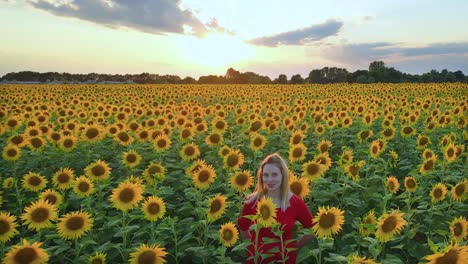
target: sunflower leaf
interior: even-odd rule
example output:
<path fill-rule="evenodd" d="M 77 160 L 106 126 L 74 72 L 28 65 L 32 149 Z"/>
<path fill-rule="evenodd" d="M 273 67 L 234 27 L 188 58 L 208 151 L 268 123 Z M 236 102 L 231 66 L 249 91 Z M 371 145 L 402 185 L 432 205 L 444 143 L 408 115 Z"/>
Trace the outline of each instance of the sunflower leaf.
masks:
<path fill-rule="evenodd" d="M 433 253 L 437 253 L 439 251 L 439 247 L 429 238 L 428 239 L 428 244 L 430 248 Z"/>

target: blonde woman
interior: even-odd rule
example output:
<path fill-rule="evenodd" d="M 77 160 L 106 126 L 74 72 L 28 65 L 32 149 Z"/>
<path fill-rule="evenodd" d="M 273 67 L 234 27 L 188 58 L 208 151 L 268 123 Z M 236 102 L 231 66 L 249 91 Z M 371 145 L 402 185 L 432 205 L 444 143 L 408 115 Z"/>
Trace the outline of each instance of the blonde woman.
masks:
<path fill-rule="evenodd" d="M 271 253 L 274 255 L 264 259 L 259 258 L 257 263 L 270 263 L 281 260 L 287 257 L 287 263 L 296 263 L 296 251 L 286 249 L 299 249 L 314 237 L 311 235 L 305 235 L 296 241 L 292 240 L 294 227 L 297 220 L 306 228 L 310 228 L 313 226 L 311 213 L 307 206 L 301 198 L 290 191 L 288 183 L 288 171 L 286 163 L 279 154 L 273 153 L 265 158 L 258 169 L 257 174 L 257 183 L 255 191 L 247 197 L 240 216 L 238 220 L 238 225 L 242 236 L 249 239 L 252 243 L 248 246 L 246 263 L 254 263 L 255 247 L 260 254 Z M 255 232 L 249 229 L 255 222 L 243 216 L 253 215 L 257 214 L 257 204 L 263 197 L 271 199 L 276 208 L 276 220 L 280 225 L 282 231 L 282 239 L 274 234 L 271 228 L 260 228 L 258 240 L 255 236 Z M 263 244 L 263 238 L 275 238 L 278 242 Z M 281 239 L 284 243 L 285 247 L 281 247 Z M 258 241 L 257 248 L 253 245 Z M 285 241 L 293 241 L 288 243 Z"/>

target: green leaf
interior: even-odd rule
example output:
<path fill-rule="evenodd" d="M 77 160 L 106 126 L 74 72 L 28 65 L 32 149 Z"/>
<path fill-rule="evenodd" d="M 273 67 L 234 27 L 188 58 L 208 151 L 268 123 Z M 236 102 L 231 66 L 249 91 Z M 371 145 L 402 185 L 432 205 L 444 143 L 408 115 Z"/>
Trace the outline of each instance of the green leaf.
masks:
<path fill-rule="evenodd" d="M 326 262 L 327 261 L 334 262 L 341 262 L 339 263 L 343 262 L 347 263 L 347 258 L 344 256 L 332 253 L 329 253 L 329 257 L 325 257 Z"/>
<path fill-rule="evenodd" d="M 428 244 L 430 248 L 433 253 L 437 253 L 439 249 L 439 248 L 429 237 L 428 239 Z"/>

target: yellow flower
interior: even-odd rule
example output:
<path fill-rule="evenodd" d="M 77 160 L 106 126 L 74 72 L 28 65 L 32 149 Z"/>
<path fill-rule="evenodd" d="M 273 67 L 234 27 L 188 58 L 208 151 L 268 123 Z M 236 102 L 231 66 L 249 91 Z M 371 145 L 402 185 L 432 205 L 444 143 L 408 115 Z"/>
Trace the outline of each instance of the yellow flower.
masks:
<path fill-rule="evenodd" d="M 375 226 L 377 222 L 374 211 L 372 210 L 371 210 L 363 217 L 359 226 L 359 233 L 363 236 L 369 236 L 373 231 L 374 233 Z"/>
<path fill-rule="evenodd" d="M 451 244 L 444 250 L 428 256 L 427 255 L 425 259 L 429 262 L 427 263 L 429 264 L 448 263 L 459 264 L 463 264 L 467 263 L 468 259 L 468 246 L 459 246 L 455 244 Z"/>
<path fill-rule="evenodd" d="M 375 236 L 378 240 L 382 242 L 386 242 L 392 239 L 395 234 L 399 234 L 404 227 L 408 223 L 403 219 L 404 213 L 400 213 L 396 211 L 392 211 L 390 214 L 386 213 L 380 217 L 376 227 L 376 231 Z"/>
<path fill-rule="evenodd" d="M 166 263 L 165 257 L 167 253 L 164 248 L 159 247 L 159 245 L 150 245 L 142 244 L 133 252 L 130 255 L 129 263 L 132 264 L 139 264 L 143 263 L 148 264 L 161 264 Z"/>
<path fill-rule="evenodd" d="M 18 160 L 21 156 L 21 151 L 19 147 L 15 145 L 11 144 L 8 144 L 8 145 L 4 147 L 2 154 L 3 159 L 7 160 L 8 161 L 13 161 Z"/>
<path fill-rule="evenodd" d="M 163 218 L 165 213 L 166 213 L 166 207 L 164 201 L 160 197 L 154 196 L 150 196 L 143 202 L 141 207 L 144 214 L 145 219 L 149 220 L 150 221 L 156 221 L 161 218 Z"/>
<path fill-rule="evenodd" d="M 182 159 L 186 161 L 194 160 L 195 159 L 199 156 L 200 152 L 199 148 L 196 144 L 192 143 L 188 143 L 182 147 L 179 153 Z"/>
<path fill-rule="evenodd" d="M 311 180 L 313 180 L 317 179 L 322 176 L 326 169 L 323 165 L 318 163 L 314 161 L 310 161 L 308 162 L 303 164 L 303 177 L 305 177 Z"/>
<path fill-rule="evenodd" d="M 306 157 L 306 155 L 307 149 L 305 145 L 301 143 L 297 143 L 299 144 L 292 145 L 290 146 L 289 151 L 289 162 L 291 163 L 303 161 Z"/>
<path fill-rule="evenodd" d="M 95 190 L 95 186 L 93 182 L 88 178 L 85 176 L 80 176 L 74 180 L 73 190 L 77 195 L 86 197 L 92 194 Z"/>
<path fill-rule="evenodd" d="M 16 216 L 12 215 L 8 212 L 0 212 L 0 242 L 5 243 L 8 241 L 17 234 L 18 234 L 18 230 L 15 228 L 19 225 L 16 222 Z"/>
<path fill-rule="evenodd" d="M 137 183 L 122 182 L 114 189 L 113 189 L 112 193 L 109 199 L 113 204 L 116 209 L 120 210 L 125 212 L 130 210 L 137 206 L 140 201 L 143 197 L 142 195 L 144 190 L 143 186 Z"/>
<path fill-rule="evenodd" d="M 309 179 L 301 177 L 302 178 L 297 178 L 296 176 L 292 175 L 288 181 L 289 183 L 289 187 L 292 192 L 298 196 L 303 199 L 309 195 L 310 193 L 309 183 Z"/>
<path fill-rule="evenodd" d="M 260 134 L 256 133 L 252 135 L 250 143 L 250 148 L 255 151 L 259 151 L 259 150 L 263 149 L 267 142 L 267 138 Z"/>
<path fill-rule="evenodd" d="M 30 191 L 37 192 L 45 188 L 48 182 L 48 180 L 43 176 L 37 173 L 32 172 L 28 172 L 30 173 L 25 174 L 22 179 L 22 187 Z"/>
<path fill-rule="evenodd" d="M 277 214 L 276 211 L 276 207 L 271 197 L 266 198 L 265 196 L 258 201 L 257 206 L 257 223 L 264 227 L 271 227 L 275 222 L 276 224 L 276 218 Z"/>
<path fill-rule="evenodd" d="M 172 142 L 169 137 L 165 134 L 162 134 L 160 135 L 154 139 L 153 144 L 154 148 L 157 152 L 161 152 L 166 150 L 169 149 L 172 143 Z"/>
<path fill-rule="evenodd" d="M 433 170 L 434 170 L 436 163 L 437 159 L 437 155 L 432 156 L 432 157 L 425 160 L 423 162 L 420 167 L 419 171 L 421 174 L 422 175 L 426 175 Z"/>
<path fill-rule="evenodd" d="M 387 177 L 387 181 L 386 183 L 388 191 L 394 194 L 399 190 L 400 185 L 397 178 L 394 176 L 391 176 Z"/>
<path fill-rule="evenodd" d="M 231 168 L 235 170 L 239 168 L 244 162 L 244 156 L 240 151 L 240 150 L 231 149 L 228 154 L 224 157 L 224 167 L 227 168 Z"/>
<path fill-rule="evenodd" d="M 236 172 L 235 174 L 230 177 L 230 184 L 232 188 L 238 192 L 243 192 L 250 188 L 252 186 L 253 182 L 253 177 L 249 171 L 245 170 L 240 172 Z"/>
<path fill-rule="evenodd" d="M 44 191 L 39 195 L 39 199 L 41 199 L 48 202 L 53 205 L 58 206 L 62 203 L 63 199 L 62 195 L 58 192 L 52 189 L 48 189 Z"/>
<path fill-rule="evenodd" d="M 216 177 L 216 173 L 212 166 L 208 165 L 207 166 L 201 167 L 199 170 L 195 171 L 192 177 L 193 182 L 196 187 L 202 190 L 207 189 L 214 181 Z"/>
<path fill-rule="evenodd" d="M 220 235 L 220 240 L 224 246 L 229 247 L 233 246 L 237 241 L 239 236 L 238 231 L 236 227 L 232 222 L 227 222 L 229 223 L 224 224 L 221 226 L 219 231 Z"/>
<path fill-rule="evenodd" d="M 311 228 L 318 237 L 331 237 L 341 231 L 343 225 L 345 221 L 344 216 L 344 212 L 338 208 L 334 207 L 325 207 L 321 206 L 323 207 L 319 207 L 319 211 L 313 219 L 314 226 Z"/>
<path fill-rule="evenodd" d="M 323 140 L 318 143 L 317 148 L 321 153 L 327 152 L 333 145 L 331 142 L 332 141 L 325 140 Z"/>
<path fill-rule="evenodd" d="M 72 187 L 74 180 L 74 173 L 73 169 L 69 168 L 62 168 L 57 171 L 57 173 L 56 171 L 52 177 L 52 180 L 55 187 L 61 190 L 64 190 Z"/>
<path fill-rule="evenodd" d="M 43 228 L 47 228 L 52 226 L 51 220 L 52 221 L 56 220 L 57 216 L 57 210 L 55 206 L 43 200 L 39 200 L 34 202 L 23 210 L 26 211 L 22 214 L 21 219 L 25 221 L 25 225 L 26 223 L 30 229 L 39 230 Z"/>
<path fill-rule="evenodd" d="M 463 217 L 461 216 L 454 219 L 453 220 L 450 224 L 450 231 L 452 238 L 455 242 L 459 243 L 466 239 L 468 235 L 468 221 Z"/>
<path fill-rule="evenodd" d="M 447 189 L 445 185 L 442 183 L 438 183 L 434 185 L 430 193 L 431 199 L 432 202 L 435 203 L 439 202 L 445 199 L 447 193 Z"/>
<path fill-rule="evenodd" d="M 404 184 L 406 191 L 410 192 L 414 192 L 417 189 L 418 185 L 418 184 L 415 178 L 411 176 L 406 176 L 405 179 Z"/>
<path fill-rule="evenodd" d="M 226 202 L 227 197 L 223 195 L 219 194 L 215 195 L 217 196 L 211 198 L 208 200 L 208 204 L 207 217 L 209 222 L 213 222 L 218 219 L 224 214 L 226 207 L 227 207 Z"/>
<path fill-rule="evenodd" d="M 130 151 L 124 152 L 122 154 L 122 163 L 127 167 L 131 169 L 137 166 L 138 166 L 142 159 L 142 157 L 137 151 L 133 150 L 128 150 Z"/>
<path fill-rule="evenodd" d="M 98 161 L 92 163 L 85 167 L 84 171 L 86 176 L 90 178 L 91 180 L 96 181 L 101 181 L 109 178 L 111 174 L 111 169 L 108 164 L 104 161 L 100 160 L 96 160 Z"/>
<path fill-rule="evenodd" d="M 22 244 L 18 244 L 14 246 L 12 246 L 6 254 L 3 259 L 3 263 L 8 264 L 31 263 L 38 264 L 42 264 L 47 263 L 49 259 L 49 255 L 44 249 L 40 247 L 42 243 L 40 242 L 35 242 L 31 244 L 25 239 L 23 239 Z"/>
<path fill-rule="evenodd" d="M 468 180 L 464 180 L 464 181 L 458 183 L 454 186 L 452 187 L 451 192 L 451 196 L 453 200 L 458 201 L 460 202 L 465 200 L 467 196 L 468 192 Z"/>
<path fill-rule="evenodd" d="M 73 240 L 77 239 L 81 237 L 92 228 L 93 224 L 93 220 L 90 214 L 86 212 L 80 211 L 76 211 L 67 214 L 60 218 L 59 217 L 59 222 L 57 225 L 57 231 L 59 235 L 63 238 L 67 240 Z"/>
<path fill-rule="evenodd" d="M 96 252 L 96 254 L 88 258 L 88 263 L 91 264 L 105 264 L 106 262 L 106 256 L 108 255 L 102 252 Z"/>

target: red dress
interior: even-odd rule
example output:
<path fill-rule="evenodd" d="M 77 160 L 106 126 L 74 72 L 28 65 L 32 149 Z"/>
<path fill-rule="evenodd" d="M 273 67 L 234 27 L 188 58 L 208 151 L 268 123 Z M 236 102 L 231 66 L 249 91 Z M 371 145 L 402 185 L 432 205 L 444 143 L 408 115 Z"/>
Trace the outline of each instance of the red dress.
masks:
<path fill-rule="evenodd" d="M 312 214 L 302 199 L 294 193 L 289 200 L 290 206 L 283 212 L 280 208 L 276 208 L 277 215 L 276 219 L 281 225 L 283 232 L 283 243 L 293 238 L 293 233 L 295 222 L 298 221 L 306 228 L 310 228 L 313 226 L 312 219 Z M 276 242 L 263 245 L 262 240 L 263 237 L 274 238 L 279 239 L 279 237 L 274 235 L 270 228 L 261 228 L 259 234 L 259 244 L 258 248 L 261 253 L 274 252 L 274 256 L 264 260 L 259 261 L 258 263 L 270 263 L 282 259 L 281 248 L 281 242 Z M 257 201 L 248 204 L 244 203 L 241 215 L 238 219 L 238 225 L 240 230 L 245 231 L 249 230 L 249 227 L 254 223 L 249 219 L 242 216 L 248 215 L 255 215 L 257 208 Z M 253 258 L 249 259 L 248 258 L 254 255 L 255 231 L 250 232 L 252 242 L 247 249 L 247 259 L 246 263 L 254 263 Z M 289 257 L 287 263 L 296 263 L 296 251 L 291 251 L 287 254 L 285 249 L 284 253 Z M 291 242 L 285 246 L 287 248 L 296 248 L 296 242 Z"/>

